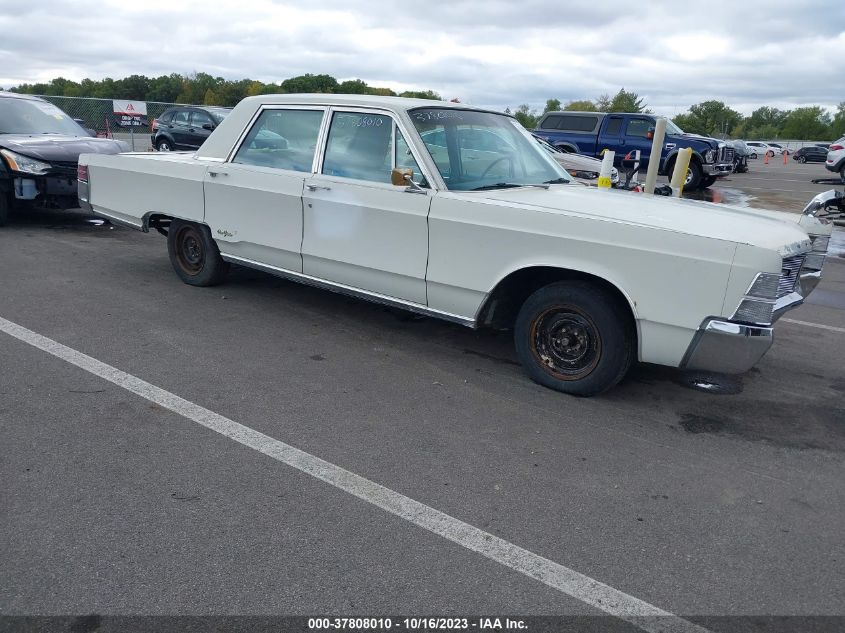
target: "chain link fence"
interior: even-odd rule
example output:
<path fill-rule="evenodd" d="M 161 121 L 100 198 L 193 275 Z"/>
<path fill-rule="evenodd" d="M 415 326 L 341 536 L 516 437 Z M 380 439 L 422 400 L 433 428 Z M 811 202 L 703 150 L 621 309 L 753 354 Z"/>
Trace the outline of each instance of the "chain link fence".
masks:
<path fill-rule="evenodd" d="M 190 104 L 181 104 L 147 101 L 147 114 L 143 116 L 130 116 L 115 114 L 113 110 L 113 101 L 109 99 L 40 95 L 36 95 L 57 106 L 84 126 L 96 132 L 97 136 L 122 140 L 129 142 L 134 152 L 152 149 L 150 136 L 152 120 L 160 116 L 167 109 L 174 106 L 186 106 Z"/>

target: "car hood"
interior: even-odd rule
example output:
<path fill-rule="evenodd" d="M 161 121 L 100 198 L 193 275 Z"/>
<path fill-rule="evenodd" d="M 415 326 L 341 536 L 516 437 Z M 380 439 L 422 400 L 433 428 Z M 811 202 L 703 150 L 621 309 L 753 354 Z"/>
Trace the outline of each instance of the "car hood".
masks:
<path fill-rule="evenodd" d="M 127 144 L 121 141 L 90 137 L 74 137 L 59 135 L 32 135 L 0 134 L 0 148 L 4 148 L 28 157 L 48 162 L 67 162 L 76 161 L 81 153 L 116 154 L 129 149 Z"/>
<path fill-rule="evenodd" d="M 548 190 L 531 187 L 465 193 L 468 198 L 477 196 L 498 204 L 515 205 L 538 211 L 595 218 L 600 220 L 622 222 L 635 225 L 755 246 L 778 251 L 783 256 L 809 250 L 810 244 L 807 233 L 799 226 L 801 215 L 773 211 L 744 209 L 739 207 L 659 196 L 654 196 L 619 190 L 603 190 L 565 185 L 553 185 Z"/>

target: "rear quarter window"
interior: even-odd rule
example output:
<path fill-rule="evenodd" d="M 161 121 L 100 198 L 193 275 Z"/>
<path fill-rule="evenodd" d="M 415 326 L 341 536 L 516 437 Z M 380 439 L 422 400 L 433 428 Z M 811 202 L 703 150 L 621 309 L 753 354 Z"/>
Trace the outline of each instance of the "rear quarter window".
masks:
<path fill-rule="evenodd" d="M 542 126 L 545 129 L 557 129 L 565 131 L 578 132 L 594 132 L 598 126 L 599 120 L 599 115 L 570 115 L 562 114 L 560 115 L 554 115 L 547 117 Z"/>

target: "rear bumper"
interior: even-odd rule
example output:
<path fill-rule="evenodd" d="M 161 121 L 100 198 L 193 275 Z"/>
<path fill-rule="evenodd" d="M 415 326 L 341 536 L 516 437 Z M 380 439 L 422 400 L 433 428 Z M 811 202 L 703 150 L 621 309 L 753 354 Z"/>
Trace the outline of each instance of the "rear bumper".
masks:
<path fill-rule="evenodd" d="M 712 318 L 707 320 L 701 325 L 687 351 L 681 364 L 682 369 L 711 371 L 729 374 L 739 374 L 747 372 L 758 362 L 773 344 L 773 329 L 769 327 L 742 325 L 719 319 Z"/>

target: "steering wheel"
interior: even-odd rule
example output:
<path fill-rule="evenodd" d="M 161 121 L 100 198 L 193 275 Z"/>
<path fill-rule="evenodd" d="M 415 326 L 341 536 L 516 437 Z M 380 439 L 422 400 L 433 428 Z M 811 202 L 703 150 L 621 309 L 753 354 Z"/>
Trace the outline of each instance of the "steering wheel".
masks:
<path fill-rule="evenodd" d="M 509 163 L 508 176 L 513 176 L 513 171 L 514 164 L 513 157 L 509 155 L 503 155 L 498 158 L 493 160 L 487 167 L 480 176 L 481 179 L 485 178 L 494 166 L 495 166 L 501 162 L 507 160 Z"/>

